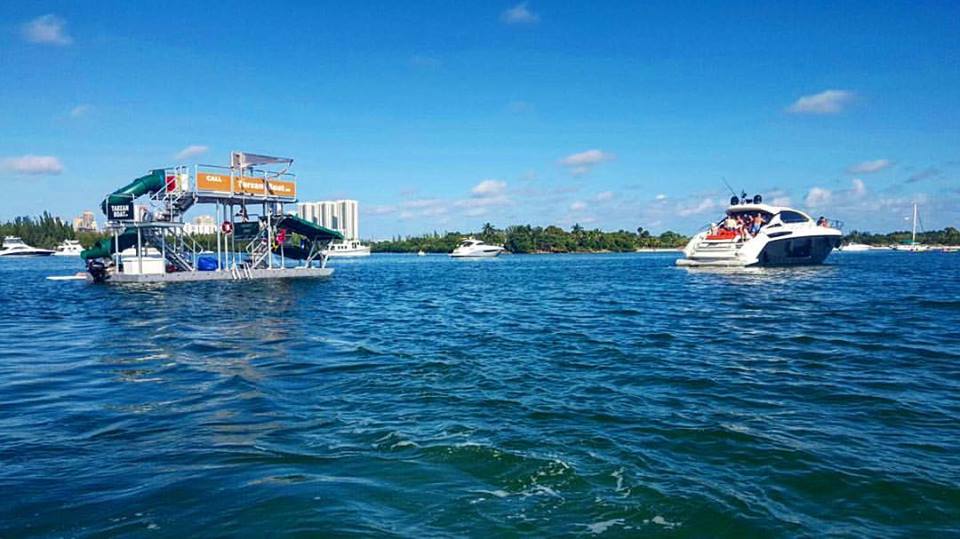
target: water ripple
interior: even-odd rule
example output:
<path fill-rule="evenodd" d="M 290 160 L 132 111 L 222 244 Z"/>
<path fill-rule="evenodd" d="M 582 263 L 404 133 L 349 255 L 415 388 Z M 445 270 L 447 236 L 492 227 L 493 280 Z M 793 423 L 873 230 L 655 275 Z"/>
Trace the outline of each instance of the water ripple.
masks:
<path fill-rule="evenodd" d="M 67 260 L 0 260 L 0 488 L 19 494 L 0 505 L 0 536 L 228 535 L 485 536 L 955 536 L 960 534 L 960 333 L 960 257 L 936 254 L 838 254 L 824 267 L 735 271 L 690 271 L 672 267 L 673 255 L 515 256 L 475 263 L 436 257 L 385 256 L 340 263 L 332 280 L 264 283 L 202 283 L 114 288 L 44 280 L 45 275 L 76 271 Z"/>

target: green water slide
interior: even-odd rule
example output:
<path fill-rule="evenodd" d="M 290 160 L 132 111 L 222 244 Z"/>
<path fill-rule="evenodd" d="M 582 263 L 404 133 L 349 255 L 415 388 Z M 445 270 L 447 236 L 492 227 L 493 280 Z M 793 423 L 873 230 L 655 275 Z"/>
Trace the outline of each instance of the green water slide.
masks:
<path fill-rule="evenodd" d="M 276 227 L 291 231 L 305 237 L 311 241 L 325 241 L 341 240 L 345 237 L 338 231 L 332 230 L 295 216 L 291 215 L 285 215 L 277 221 Z"/>
<path fill-rule="evenodd" d="M 276 226 L 304 237 L 311 242 L 326 242 L 345 239 L 341 233 L 313 223 L 295 216 L 287 215 L 278 220 Z M 301 260 L 309 258 L 311 249 L 293 245 L 285 244 L 282 252 L 285 258 L 297 259 Z M 273 252 L 277 254 L 281 253 L 279 245 L 273 247 Z"/>
<path fill-rule="evenodd" d="M 136 230 L 128 229 L 119 235 L 117 249 L 114 249 L 114 238 L 110 237 L 99 240 L 92 246 L 88 249 L 81 251 L 81 258 L 85 260 L 100 258 L 110 258 L 114 252 L 118 252 L 137 245 L 137 235 Z"/>
<path fill-rule="evenodd" d="M 164 169 L 154 169 L 148 174 L 138 178 L 107 196 L 101 204 L 101 208 L 104 214 L 107 214 L 107 208 L 109 204 L 126 204 L 145 194 L 153 193 L 165 189 L 165 179 L 166 175 Z M 98 240 L 92 247 L 81 252 L 81 257 L 85 260 L 110 257 L 113 253 L 118 252 L 133 246 L 137 244 L 137 235 L 135 230 L 127 229 L 118 237 L 118 245 L 114 249 L 114 237 Z"/>
<path fill-rule="evenodd" d="M 165 169 L 154 169 L 148 174 L 131 181 L 130 183 L 108 195 L 101 205 L 102 212 L 106 215 L 108 204 L 122 204 L 130 202 L 139 197 L 145 194 L 157 192 L 165 188 Z"/>

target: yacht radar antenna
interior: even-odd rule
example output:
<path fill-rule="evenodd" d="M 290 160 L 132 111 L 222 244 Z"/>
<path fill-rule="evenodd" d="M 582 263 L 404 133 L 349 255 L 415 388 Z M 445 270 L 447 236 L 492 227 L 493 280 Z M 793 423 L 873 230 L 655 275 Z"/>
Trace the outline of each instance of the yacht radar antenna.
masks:
<path fill-rule="evenodd" d="M 729 191 L 731 192 L 732 196 L 730 201 L 731 205 L 735 205 L 739 203 L 740 200 L 735 192 L 726 180 L 725 177 L 721 177 L 722 181 Z M 745 197 L 745 192 L 744 195 Z"/>

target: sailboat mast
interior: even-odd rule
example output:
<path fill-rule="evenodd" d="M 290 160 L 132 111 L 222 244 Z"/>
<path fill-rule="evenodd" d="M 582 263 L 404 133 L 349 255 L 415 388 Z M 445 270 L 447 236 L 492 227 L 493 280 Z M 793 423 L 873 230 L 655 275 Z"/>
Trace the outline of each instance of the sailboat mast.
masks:
<path fill-rule="evenodd" d="M 917 205 L 918 204 L 914 203 L 913 212 L 913 222 L 912 239 L 912 243 L 916 245 L 916 237 L 917 215 Z"/>

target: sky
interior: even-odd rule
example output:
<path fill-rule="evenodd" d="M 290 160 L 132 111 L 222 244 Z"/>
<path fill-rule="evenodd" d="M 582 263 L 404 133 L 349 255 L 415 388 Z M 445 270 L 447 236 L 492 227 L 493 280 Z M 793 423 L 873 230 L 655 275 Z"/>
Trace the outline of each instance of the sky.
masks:
<path fill-rule="evenodd" d="M 55 2 L 14 0 L 0 3 L 0 184 L 4 189 L 0 220 L 48 211 L 68 218 L 96 206 L 103 196 L 150 169 L 184 163 L 228 164 L 231 150 L 294 157 L 301 201 L 348 198 L 360 201 L 361 235 L 368 240 L 429 232 L 477 230 L 484 222 L 636 230 L 695 232 L 723 212 L 732 188 L 843 221 L 847 230 L 907 230 L 913 204 L 918 202 L 925 229 L 960 226 L 960 2 L 523 2 L 469 1 L 367 2 Z"/>

